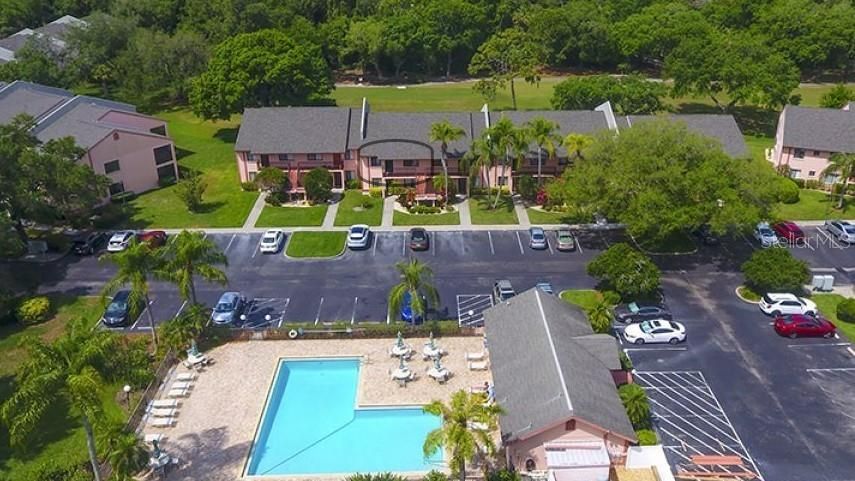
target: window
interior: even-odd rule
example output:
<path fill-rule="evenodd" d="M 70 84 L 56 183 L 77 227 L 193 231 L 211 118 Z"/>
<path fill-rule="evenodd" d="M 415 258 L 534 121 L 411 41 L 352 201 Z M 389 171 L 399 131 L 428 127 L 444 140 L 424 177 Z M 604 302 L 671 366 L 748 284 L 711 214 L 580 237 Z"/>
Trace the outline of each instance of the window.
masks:
<path fill-rule="evenodd" d="M 507 185 L 507 177 L 505 176 L 499 176 L 498 179 L 498 185 L 503 186 Z"/>
<path fill-rule="evenodd" d="M 290 154 L 278 154 L 278 160 L 281 161 L 288 161 L 290 160 L 289 155 Z"/>
<path fill-rule="evenodd" d="M 371 186 L 383 186 L 384 184 L 384 182 L 382 178 L 371 178 L 370 181 Z"/>
<path fill-rule="evenodd" d="M 322 155 L 320 154 L 307 154 L 307 160 L 312 161 L 317 161 L 322 160 Z"/>
<path fill-rule="evenodd" d="M 826 176 L 825 175 L 824 183 L 827 184 L 834 184 L 838 182 L 839 176 L 840 175 L 835 174 L 831 174 Z"/>
<path fill-rule="evenodd" d="M 120 169 L 120 164 L 118 158 L 117 160 L 113 160 L 104 164 L 104 169 L 107 174 L 121 170 Z"/>
<path fill-rule="evenodd" d="M 794 152 L 794 157 L 799 159 L 803 159 L 805 155 L 805 150 L 803 149 L 795 149 Z"/>
<path fill-rule="evenodd" d="M 808 176 L 810 177 L 814 177 L 816 175 L 816 171 L 809 171 Z"/>
<path fill-rule="evenodd" d="M 370 160 L 370 166 L 373 167 L 377 167 L 381 166 L 381 162 L 380 161 L 377 157 L 371 157 Z"/>
<path fill-rule="evenodd" d="M 109 187 L 109 191 L 111 195 L 116 195 L 121 193 L 124 192 L 124 187 L 123 182 L 118 182 L 111 184 Z"/>
<path fill-rule="evenodd" d="M 158 181 L 162 183 L 170 183 L 174 182 L 176 178 L 175 169 L 175 164 L 169 164 L 157 168 Z"/>
<path fill-rule="evenodd" d="M 801 174 L 801 170 L 799 169 L 790 169 L 789 174 L 790 178 L 796 179 L 800 178 Z"/>
<path fill-rule="evenodd" d="M 155 148 L 154 151 L 154 156 L 156 164 L 159 165 L 173 160 L 172 149 L 171 145 L 166 145 Z"/>
<path fill-rule="evenodd" d="M 260 161 L 260 156 L 261 155 L 257 154 L 250 153 L 248 156 L 249 160 L 252 161 L 256 162 Z"/>
<path fill-rule="evenodd" d="M 406 167 L 418 167 L 419 162 L 418 160 L 410 159 L 407 159 L 403 160 L 403 166 Z"/>
<path fill-rule="evenodd" d="M 812 151 L 812 156 L 817 157 L 821 156 L 821 151 L 815 150 Z"/>
<path fill-rule="evenodd" d="M 155 127 L 151 129 L 150 128 L 150 132 L 155 134 L 157 135 L 166 136 L 166 129 L 165 125 L 160 125 L 162 126 Z"/>

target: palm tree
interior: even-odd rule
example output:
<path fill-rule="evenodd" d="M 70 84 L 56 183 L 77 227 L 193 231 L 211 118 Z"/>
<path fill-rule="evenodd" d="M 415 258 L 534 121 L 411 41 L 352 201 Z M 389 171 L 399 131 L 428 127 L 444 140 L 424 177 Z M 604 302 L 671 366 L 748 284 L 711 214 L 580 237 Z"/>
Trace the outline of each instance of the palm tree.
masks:
<path fill-rule="evenodd" d="M 560 137 L 556 133 L 559 127 L 557 123 L 546 119 L 542 117 L 535 117 L 527 122 L 526 126 L 529 130 L 534 141 L 538 147 L 538 163 L 537 168 L 538 186 L 542 185 L 542 155 L 543 151 L 547 152 L 549 161 L 554 158 L 557 146 L 561 141 Z"/>
<path fill-rule="evenodd" d="M 629 418 L 634 427 L 638 428 L 647 426 L 649 423 L 650 409 L 648 400 L 644 389 L 636 384 L 625 384 L 619 387 L 619 395 Z"/>
<path fill-rule="evenodd" d="M 849 180 L 855 173 L 855 154 L 839 153 L 835 153 L 830 157 L 828 167 L 822 172 L 823 176 L 836 175 L 843 180 L 843 187 L 841 190 L 839 202 L 837 208 L 842 209 L 844 205 L 846 192 L 848 187 Z"/>
<path fill-rule="evenodd" d="M 160 335 L 164 342 L 169 346 L 177 350 L 184 349 L 204 331 L 207 321 L 207 308 L 200 304 L 192 304 L 177 317 L 168 321 L 160 326 Z"/>
<path fill-rule="evenodd" d="M 489 173 L 486 177 L 486 186 L 489 192 L 490 182 L 489 170 L 494 166 L 499 155 L 498 147 L 486 129 L 480 138 L 474 141 L 471 149 L 463 159 L 471 163 L 472 175 L 477 174 L 480 180 L 481 174 L 485 169 Z"/>
<path fill-rule="evenodd" d="M 140 471 L 146 466 L 149 456 L 148 451 L 142 440 L 135 433 L 126 431 L 124 424 L 113 423 L 104 427 L 98 439 L 102 453 L 112 469 L 112 480 L 121 481 L 129 481 L 134 479 L 134 475 Z"/>
<path fill-rule="evenodd" d="M 162 271 L 163 259 L 159 254 L 151 249 L 147 243 L 133 241 L 124 251 L 100 257 L 103 261 L 105 259 L 116 265 L 118 269 L 116 274 L 104 287 L 102 291 L 102 299 L 105 299 L 123 287 L 128 286 L 130 290 L 129 303 L 129 314 L 131 318 L 136 318 L 143 310 L 147 312 L 151 327 L 153 350 L 157 350 L 157 336 L 154 319 L 150 308 L 149 289 L 149 278 Z"/>
<path fill-rule="evenodd" d="M 607 301 L 603 299 L 598 302 L 586 312 L 590 323 L 595 332 L 600 333 L 608 333 L 610 330 L 612 322 L 611 307 Z"/>
<path fill-rule="evenodd" d="M 417 259 L 412 259 L 408 262 L 397 262 L 395 266 L 400 276 L 401 281 L 391 289 L 389 296 L 389 305 L 390 313 L 399 312 L 407 295 L 409 295 L 411 309 L 414 317 L 418 315 L 424 316 L 426 309 L 432 305 L 436 306 L 439 302 L 439 296 L 435 287 L 432 283 L 432 271 L 427 264 Z M 427 306 L 423 300 L 427 300 Z"/>
<path fill-rule="evenodd" d="M 447 162 L 447 154 L 448 144 L 465 136 L 465 130 L 452 124 L 447 119 L 440 122 L 436 122 L 431 125 L 429 137 L 431 142 L 440 142 L 440 146 L 441 160 L 445 182 L 444 192 L 445 198 L 445 202 L 449 203 L 449 192 L 448 190 L 449 178 Z"/>
<path fill-rule="evenodd" d="M 442 426 L 428 433 L 423 445 L 423 453 L 427 458 L 443 447 L 451 452 L 450 464 L 457 469 L 461 481 L 465 481 L 465 464 L 478 453 L 484 451 L 490 456 L 496 451 L 491 432 L 497 429 L 499 415 L 504 411 L 494 403 L 486 403 L 483 394 L 471 394 L 461 389 L 452 394 L 450 404 L 446 405 L 443 401 L 434 400 L 423 408 L 424 412 L 439 416 L 442 420 Z M 474 425 L 482 429 L 473 429 Z M 488 429 L 483 429 L 484 424 Z"/>
<path fill-rule="evenodd" d="M 503 153 L 502 170 L 501 178 L 505 176 L 507 166 L 510 160 L 511 151 L 517 136 L 517 130 L 510 119 L 503 117 L 492 126 L 486 130 L 486 134 L 490 137 L 495 144 L 498 152 Z M 497 185 L 497 191 L 492 208 L 496 208 L 502 192 L 502 185 Z M 499 183 L 497 178 L 497 184 Z"/>
<path fill-rule="evenodd" d="M 163 267 L 161 276 L 177 284 L 182 297 L 192 304 L 197 304 L 194 277 L 198 276 L 206 280 L 224 285 L 228 282 L 225 272 L 214 266 L 219 265 L 227 265 L 227 257 L 219 250 L 214 242 L 205 238 L 203 233 L 184 230 L 176 236 L 175 240 L 166 249 L 166 261 Z"/>
<path fill-rule="evenodd" d="M 8 427 L 11 444 L 20 446 L 34 431 L 47 413 L 53 409 L 59 400 L 73 407 L 79 417 L 84 430 L 89 458 L 95 481 L 100 481 L 100 477 L 93 426 L 93 422 L 103 417 L 100 394 L 103 384 L 101 370 L 107 363 L 108 354 L 113 351 L 115 336 L 104 330 L 93 330 L 90 324 L 82 319 L 76 319 L 69 324 L 64 334 L 50 344 L 38 337 L 27 337 L 22 344 L 28 354 L 28 360 L 22 365 L 17 378 L 17 389 L 0 407 L 0 416 Z"/>
<path fill-rule="evenodd" d="M 582 151 L 589 147 L 593 144 L 593 138 L 584 134 L 570 133 L 563 139 L 562 144 L 568 151 L 568 153 L 573 152 L 576 158 L 583 158 Z"/>

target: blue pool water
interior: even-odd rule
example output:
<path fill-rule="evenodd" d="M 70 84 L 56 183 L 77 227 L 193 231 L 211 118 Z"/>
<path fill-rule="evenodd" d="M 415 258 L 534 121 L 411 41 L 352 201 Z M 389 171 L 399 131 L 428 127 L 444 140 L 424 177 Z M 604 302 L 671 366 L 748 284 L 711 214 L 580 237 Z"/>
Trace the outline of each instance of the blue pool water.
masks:
<path fill-rule="evenodd" d="M 421 408 L 355 409 L 359 370 L 359 359 L 338 359 L 333 360 L 282 360 L 280 364 L 257 435 L 247 471 L 247 475 L 284 475 L 332 473 L 426 471 L 436 468 L 443 458 L 440 450 L 430 459 L 424 459 L 422 446 L 427 433 L 440 426 L 439 417 L 423 413 Z M 388 389 L 399 389 L 390 382 Z"/>

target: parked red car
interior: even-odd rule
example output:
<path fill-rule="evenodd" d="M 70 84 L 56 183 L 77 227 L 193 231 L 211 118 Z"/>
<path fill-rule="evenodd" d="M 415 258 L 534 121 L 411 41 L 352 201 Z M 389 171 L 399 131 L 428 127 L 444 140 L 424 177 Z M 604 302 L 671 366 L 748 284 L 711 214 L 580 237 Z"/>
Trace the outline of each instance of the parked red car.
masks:
<path fill-rule="evenodd" d="M 781 221 L 772 225 L 773 230 L 781 240 L 784 240 L 789 243 L 794 244 L 800 242 L 804 242 L 805 238 L 804 232 L 802 230 L 797 224 L 791 221 Z"/>
<path fill-rule="evenodd" d="M 146 243 L 153 248 L 160 247 L 166 244 L 167 234 L 163 231 L 157 230 L 159 231 L 150 231 L 137 233 L 137 241 Z"/>
<path fill-rule="evenodd" d="M 782 336 L 787 336 L 791 338 L 802 337 L 831 337 L 836 333 L 836 329 L 835 325 L 825 318 L 798 314 L 784 315 L 776 317 L 774 324 L 774 328 L 777 333 Z"/>

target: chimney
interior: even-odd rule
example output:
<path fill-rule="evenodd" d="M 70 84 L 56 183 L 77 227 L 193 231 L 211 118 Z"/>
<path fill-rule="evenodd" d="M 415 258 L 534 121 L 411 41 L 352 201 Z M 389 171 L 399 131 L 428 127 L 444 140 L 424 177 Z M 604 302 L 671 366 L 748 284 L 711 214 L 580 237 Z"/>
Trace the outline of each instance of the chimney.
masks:
<path fill-rule="evenodd" d="M 602 112 L 605 116 L 606 122 L 609 129 L 619 133 L 619 129 L 616 120 L 610 101 L 606 101 L 606 102 L 596 107 L 594 111 Z"/>
<path fill-rule="evenodd" d="M 362 101 L 361 119 L 360 132 L 360 139 L 363 140 L 366 138 L 368 123 L 368 115 L 370 107 L 365 96 Z"/>

